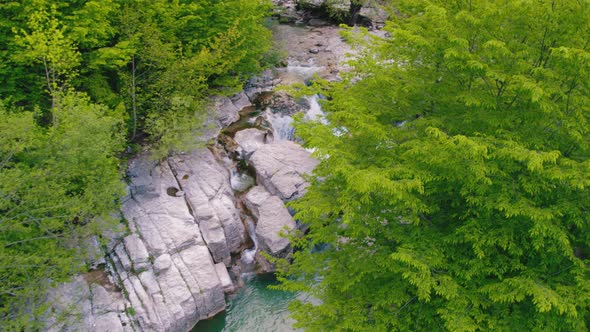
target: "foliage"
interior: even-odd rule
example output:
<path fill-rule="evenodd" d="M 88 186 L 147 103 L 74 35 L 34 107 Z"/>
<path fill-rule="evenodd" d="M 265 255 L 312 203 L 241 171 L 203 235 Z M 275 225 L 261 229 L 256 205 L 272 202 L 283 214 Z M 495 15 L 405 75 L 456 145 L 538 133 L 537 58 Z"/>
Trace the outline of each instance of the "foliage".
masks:
<path fill-rule="evenodd" d="M 25 0 L 0 2 L 0 119 L 0 329 L 12 331 L 44 329 L 42 317 L 47 318 L 46 290 L 76 273 L 85 271 L 85 240 L 117 225 L 110 214 L 118 209 L 118 200 L 124 193 L 121 177 L 122 152 L 126 144 L 152 144 L 157 157 L 164 157 L 174 150 L 193 148 L 208 116 L 209 98 L 212 94 L 229 94 L 240 88 L 245 79 L 262 69 L 270 46 L 270 32 L 263 24 L 271 3 L 265 0 L 188 1 L 146 0 Z"/>
<path fill-rule="evenodd" d="M 150 141 L 166 154 L 176 148 L 183 147 L 196 132 L 190 130 L 182 137 L 168 134 L 179 132 L 173 127 L 161 127 L 162 122 L 152 120 L 161 117 L 177 122 L 191 120 L 190 128 L 200 128 L 207 109 L 205 100 L 212 94 L 228 94 L 239 89 L 246 78 L 261 70 L 270 46 L 270 32 L 263 24 L 270 7 L 267 0 L 186 1 L 106 0 L 92 0 L 68 2 L 45 0 L 0 3 L 0 11 L 3 17 L 0 23 L 0 35 L 3 43 L 0 48 L 0 77 L 9 84 L 0 89 L 0 99 L 9 99 L 21 107 L 39 106 L 47 113 L 55 102 L 52 97 L 55 93 L 71 87 L 88 93 L 95 101 L 119 110 L 126 109 L 121 119 L 126 120 L 131 139 L 138 139 L 150 134 Z M 171 104 L 180 98 L 187 107 L 179 108 Z M 187 104 L 188 99 L 195 101 Z"/>
<path fill-rule="evenodd" d="M 353 29 L 344 35 L 360 52 L 351 72 L 339 83 L 318 82 L 315 87 L 329 98 L 324 104 L 331 125 L 301 124 L 298 129 L 307 145 L 314 148 L 321 161 L 307 195 L 292 205 L 299 211 L 295 216 L 310 227 L 310 232 L 301 239 L 294 239 L 297 250 L 292 264 L 282 268 L 283 289 L 307 291 L 320 301 L 292 305 L 298 326 L 310 331 L 411 331 L 434 330 L 467 331 L 587 331 L 590 327 L 590 189 L 590 75 L 590 54 L 587 41 L 590 37 L 590 6 L 584 1 L 467 1 L 405 0 L 394 2 L 396 13 L 386 27 L 391 36 L 383 39 Z M 309 250 L 320 243 L 327 248 L 319 252 Z"/>
<path fill-rule="evenodd" d="M 44 292 L 52 283 L 66 280 L 71 275 L 84 269 L 84 242 L 91 236 L 113 227 L 109 214 L 116 209 L 118 199 L 124 193 L 118 166 L 119 162 L 115 156 L 121 150 L 123 137 L 117 133 L 121 122 L 107 115 L 104 107 L 91 104 L 87 97 L 74 93 L 67 93 L 59 96 L 59 127 L 44 128 L 37 124 L 33 113 L 0 107 L 0 206 L 0 259 L 2 266 L 0 274 L 0 323 L 9 330 L 18 330 L 18 326 L 31 328 L 36 316 L 44 311 Z"/>

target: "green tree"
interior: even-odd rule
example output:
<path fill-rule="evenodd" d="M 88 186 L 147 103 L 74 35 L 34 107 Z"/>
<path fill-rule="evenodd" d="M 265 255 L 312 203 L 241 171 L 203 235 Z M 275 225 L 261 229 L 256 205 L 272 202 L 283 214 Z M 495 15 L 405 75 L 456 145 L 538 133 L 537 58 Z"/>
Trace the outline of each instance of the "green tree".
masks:
<path fill-rule="evenodd" d="M 21 30 L 16 42 L 22 49 L 21 53 L 17 54 L 15 57 L 18 62 L 26 63 L 39 64 L 43 66 L 46 88 L 51 98 L 51 110 L 58 110 L 56 103 L 58 96 L 64 92 L 69 86 L 69 82 L 78 74 L 76 68 L 80 63 L 80 54 L 77 50 L 72 40 L 66 37 L 64 33 L 65 28 L 55 16 L 57 10 L 55 6 L 52 6 L 51 13 L 44 11 L 40 11 L 32 13 L 29 18 L 28 27 L 30 31 Z M 53 125 L 57 126 L 56 114 L 53 114 Z"/>
<path fill-rule="evenodd" d="M 294 239 L 297 248 L 291 265 L 282 266 L 283 288 L 306 291 L 319 300 L 308 303 L 295 302 L 292 307 L 298 325 L 310 331 L 587 331 L 590 327 L 590 122 L 590 4 L 582 1 L 453 1 L 406 0 L 394 2 L 396 14 L 386 28 L 391 37 L 382 39 L 352 30 L 344 36 L 361 51 L 352 71 L 339 83 L 318 83 L 316 87 L 329 97 L 324 104 L 331 125 L 299 125 L 299 133 L 321 160 L 306 196 L 293 204 L 299 219 L 310 226 L 310 232 L 301 239 Z M 324 250 L 311 250 L 321 244 Z"/>
<path fill-rule="evenodd" d="M 0 105 L 0 278 L 0 326 L 6 331 L 35 330 L 47 307 L 45 291 L 57 282 L 66 281 L 73 273 L 85 271 L 85 243 L 91 236 L 101 234 L 106 229 L 112 229 L 117 225 L 110 215 L 117 207 L 118 200 L 123 194 L 123 184 L 120 179 L 119 162 L 116 156 L 122 149 L 122 137 L 119 133 L 120 121 L 109 116 L 107 108 L 91 104 L 86 96 L 71 92 L 58 95 L 59 115 L 59 126 L 43 127 L 36 124 L 35 113 L 11 110 Z"/>
<path fill-rule="evenodd" d="M 184 149 L 194 146 L 194 137 L 202 128 L 207 109 L 207 98 L 213 94 L 228 94 L 239 89 L 245 80 L 262 69 L 270 44 L 270 31 L 263 25 L 270 8 L 270 2 L 266 0 L 187 1 L 105 0 L 55 1 L 51 0 L 27 0 L 0 4 L 0 38 L 4 43 L 0 44 L 0 77 L 9 84 L 0 88 L 0 98 L 25 107 L 39 106 L 46 115 L 54 106 L 56 92 L 71 88 L 86 92 L 95 101 L 109 106 L 123 120 L 129 119 L 128 126 L 130 138 L 145 142 L 146 135 L 162 156 L 175 149 Z M 45 91 L 39 89 L 44 83 Z"/>

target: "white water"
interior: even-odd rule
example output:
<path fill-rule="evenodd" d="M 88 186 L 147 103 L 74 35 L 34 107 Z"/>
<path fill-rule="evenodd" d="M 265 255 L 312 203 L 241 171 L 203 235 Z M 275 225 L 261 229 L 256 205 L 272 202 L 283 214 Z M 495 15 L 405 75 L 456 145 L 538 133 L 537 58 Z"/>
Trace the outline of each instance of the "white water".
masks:
<path fill-rule="evenodd" d="M 251 176 L 246 173 L 241 173 L 234 168 L 230 172 L 230 185 L 233 190 L 238 192 L 242 192 L 255 185 L 255 179 Z"/>
<path fill-rule="evenodd" d="M 254 243 L 254 247 L 243 251 L 241 258 L 244 263 L 249 264 L 253 263 L 256 252 L 258 248 L 258 243 L 255 230 L 255 226 L 252 220 L 248 219 L 247 221 L 248 225 L 248 232 L 251 238 Z"/>
<path fill-rule="evenodd" d="M 313 78 L 315 74 L 319 72 L 321 68 L 315 65 L 314 59 L 309 59 L 308 61 L 303 63 L 296 61 L 290 61 L 287 67 L 278 69 L 279 78 L 283 84 L 302 83 L 307 82 Z"/>
<path fill-rule="evenodd" d="M 309 97 L 304 97 L 309 102 L 310 106 L 305 115 L 305 119 L 308 121 L 318 121 L 325 125 L 329 124 L 328 120 L 325 118 L 325 114 L 322 109 L 319 103 L 319 99 L 318 95 L 314 95 Z"/>
<path fill-rule="evenodd" d="M 279 114 L 275 114 L 267 110 L 267 120 L 271 123 L 273 130 L 273 135 L 275 140 L 294 140 L 295 129 L 293 126 L 293 120 L 290 116 Z"/>

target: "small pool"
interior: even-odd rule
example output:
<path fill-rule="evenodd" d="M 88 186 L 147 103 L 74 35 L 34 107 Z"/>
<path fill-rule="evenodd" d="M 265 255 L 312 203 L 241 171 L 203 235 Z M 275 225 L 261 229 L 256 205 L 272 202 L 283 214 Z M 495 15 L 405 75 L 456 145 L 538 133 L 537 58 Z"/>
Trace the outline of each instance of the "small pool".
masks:
<path fill-rule="evenodd" d="M 245 286 L 232 295 L 227 298 L 229 304 L 226 312 L 220 314 L 211 319 L 199 322 L 192 330 L 192 332 L 280 332 L 300 331 L 291 327 L 294 320 L 290 319 L 287 307 L 289 302 L 298 296 L 296 293 L 287 292 L 269 289 L 267 286 L 279 283 L 273 275 L 263 275 L 245 278 Z"/>

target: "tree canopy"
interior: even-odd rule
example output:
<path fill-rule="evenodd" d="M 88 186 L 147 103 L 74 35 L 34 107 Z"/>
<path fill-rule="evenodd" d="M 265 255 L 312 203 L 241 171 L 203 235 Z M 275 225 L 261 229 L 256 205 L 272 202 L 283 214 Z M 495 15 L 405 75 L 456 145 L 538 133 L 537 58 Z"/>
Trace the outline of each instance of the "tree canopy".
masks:
<path fill-rule="evenodd" d="M 95 101 L 118 111 L 127 124 L 131 138 L 148 138 L 162 156 L 177 148 L 188 148 L 192 139 L 201 127 L 205 111 L 206 98 L 212 94 L 227 94 L 236 91 L 246 79 L 263 68 L 270 45 L 270 32 L 263 24 L 270 8 L 266 0 L 189 1 L 99 0 L 75 1 L 28 0 L 1 3 L 0 46 L 0 78 L 8 84 L 0 88 L 0 98 L 19 106 L 39 106 L 48 113 L 53 103 L 52 95 L 68 87 L 85 92 Z"/>
<path fill-rule="evenodd" d="M 349 72 L 340 83 L 317 82 L 311 90 L 327 95 L 324 106 L 330 124 L 300 124 L 298 130 L 308 147 L 314 147 L 320 162 L 306 196 L 291 205 L 298 211 L 295 217 L 311 227 L 309 233 L 294 242 L 297 249 L 292 264 L 281 267 L 282 288 L 309 292 L 317 301 L 295 303 L 292 307 L 298 326 L 310 331 L 587 331 L 590 327 L 590 111 L 590 4 L 578 1 L 476 1 L 392 0 L 392 17 L 385 28 L 389 35 L 383 39 L 354 28 L 343 36 L 360 51 Z"/>

